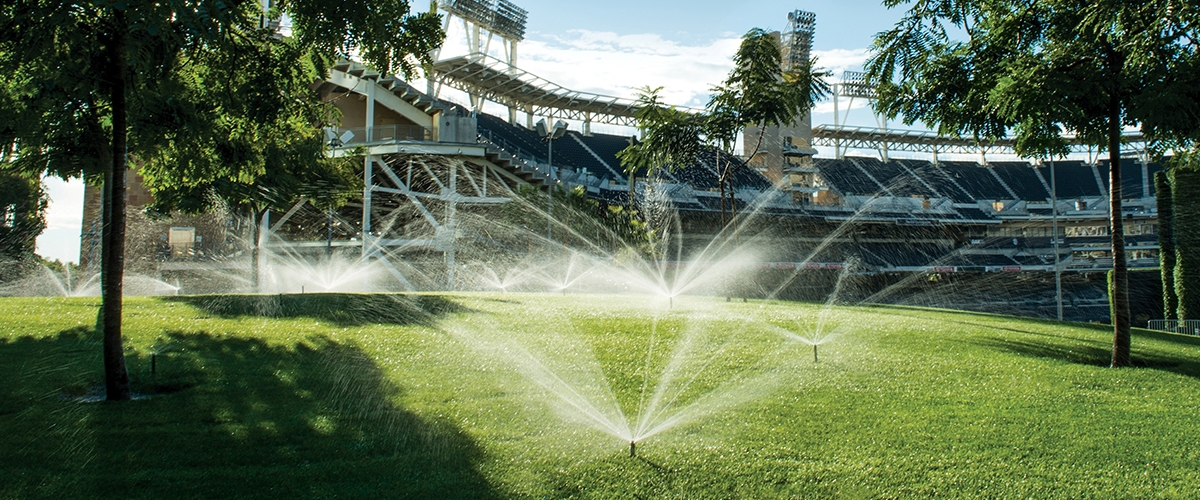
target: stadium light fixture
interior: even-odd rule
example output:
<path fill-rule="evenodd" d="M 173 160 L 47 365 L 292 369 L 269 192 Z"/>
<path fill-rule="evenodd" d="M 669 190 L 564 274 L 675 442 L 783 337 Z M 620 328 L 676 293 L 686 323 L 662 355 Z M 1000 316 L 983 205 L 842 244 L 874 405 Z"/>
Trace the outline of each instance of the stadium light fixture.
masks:
<path fill-rule="evenodd" d="M 555 123 L 552 127 L 548 127 L 546 120 L 542 119 L 537 122 L 536 129 L 540 137 L 546 140 L 548 151 L 547 159 L 548 167 L 548 194 L 547 217 L 548 221 L 547 232 L 547 240 L 552 239 L 552 234 L 553 220 L 552 216 L 553 196 L 555 185 L 557 181 L 552 161 L 553 147 L 553 141 L 563 136 L 568 128 L 568 124 L 560 120 Z"/>

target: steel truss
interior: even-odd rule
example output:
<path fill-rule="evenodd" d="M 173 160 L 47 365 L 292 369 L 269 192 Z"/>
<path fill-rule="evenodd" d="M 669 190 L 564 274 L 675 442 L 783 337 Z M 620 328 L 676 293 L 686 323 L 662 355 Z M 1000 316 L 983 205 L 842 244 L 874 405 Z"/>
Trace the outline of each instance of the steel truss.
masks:
<path fill-rule="evenodd" d="M 638 107 L 635 100 L 570 90 L 537 76 L 509 65 L 503 61 L 483 54 L 475 54 L 437 61 L 433 67 L 434 79 L 438 85 L 447 85 L 471 94 L 474 99 L 486 99 L 526 113 L 528 122 L 535 116 L 544 116 L 582 121 L 586 124 L 597 123 L 627 126 L 636 126 L 634 115 Z"/>
<path fill-rule="evenodd" d="M 404 279 L 389 260 L 406 251 L 427 250 L 442 252 L 446 269 L 444 287 L 454 289 L 459 215 L 460 208 L 471 206 L 496 206 L 513 200 L 515 187 L 526 182 L 485 160 L 452 156 L 397 154 L 370 154 L 364 157 L 364 178 L 367 182 L 364 188 L 362 230 L 362 256 L 364 260 L 375 259 L 381 261 L 400 279 Z"/>
<path fill-rule="evenodd" d="M 1016 155 L 1012 138 L 986 142 L 976 141 L 972 139 L 941 136 L 933 132 L 908 130 L 892 130 L 881 128 L 821 125 L 813 128 L 813 145 L 839 148 L 843 152 L 848 149 L 873 149 L 883 151 L 901 151 L 933 154 L 935 162 L 938 154 Z M 1147 150 L 1145 140 L 1139 132 L 1125 135 L 1121 151 L 1141 155 Z M 1095 147 L 1076 142 L 1071 145 L 1072 153 L 1096 153 Z"/>

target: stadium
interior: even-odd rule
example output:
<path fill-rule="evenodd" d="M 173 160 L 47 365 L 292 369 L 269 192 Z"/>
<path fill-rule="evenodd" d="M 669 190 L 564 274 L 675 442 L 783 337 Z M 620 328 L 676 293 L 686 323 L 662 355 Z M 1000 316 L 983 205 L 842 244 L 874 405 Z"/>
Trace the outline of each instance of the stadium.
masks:
<path fill-rule="evenodd" d="M 1080 144 L 1069 159 L 1051 162 L 1020 161 L 1009 141 L 981 142 L 916 131 L 850 126 L 840 123 L 812 125 L 810 116 L 797 117 L 792 126 L 745 131 L 741 158 L 709 150 L 692 165 L 674 165 L 651 176 L 646 171 L 626 172 L 616 154 L 637 140 L 635 100 L 571 90 L 520 69 L 516 51 L 524 35 L 527 12 L 507 0 L 444 0 L 438 5 L 447 26 L 461 26 L 469 53 L 437 58 L 423 82 L 408 82 L 351 61 L 340 62 L 316 89 L 342 112 L 341 126 L 325 130 L 331 156 L 364 157 L 362 197 L 335 211 L 321 211 L 302 199 L 287 211 L 270 211 L 257 222 L 272 232 L 254 242 L 229 235 L 239 223 L 219 214 L 161 222 L 142 221 L 130 231 L 131 269 L 177 284 L 183 291 L 209 291 L 214 285 L 199 276 L 218 271 L 249 272 L 252 259 L 344 255 L 378 264 L 396 289 L 471 289 L 483 286 L 469 277 L 471 269 L 501 253 L 521 262 L 519 235 L 495 236 L 479 228 L 505 206 L 532 190 L 580 193 L 597 206 L 670 206 L 680 234 L 679 251 L 664 260 L 691 261 L 721 229 L 722 209 L 717 163 L 746 161 L 749 167 L 737 171 L 731 184 L 737 212 L 744 214 L 745 235 L 761 249 L 746 265 L 755 269 L 753 281 L 739 295 L 822 300 L 841 292 L 839 300 L 900 303 L 1102 322 L 1109 320 L 1104 274 L 1114 265 L 1109 249 L 1107 180 L 1111 168 L 1121 168 L 1128 263 L 1132 271 L 1158 269 L 1154 174 L 1160 170 L 1137 135 L 1126 136 L 1121 165 L 1110 165 L 1099 153 Z M 787 66 L 808 60 L 817 23 L 814 14 L 794 10 L 779 38 Z M 1157 273 L 1132 273 L 1133 323 L 1141 326 L 1161 315 Z M 862 74 L 848 72 L 833 80 L 834 109 L 874 98 Z M 97 262 L 99 193 L 89 188 L 85 210 L 81 265 Z M 138 206 L 151 200 L 130 173 L 130 204 Z M 593 123 L 629 129 L 626 135 L 593 132 Z M 847 274 L 854 285 L 837 292 Z"/>

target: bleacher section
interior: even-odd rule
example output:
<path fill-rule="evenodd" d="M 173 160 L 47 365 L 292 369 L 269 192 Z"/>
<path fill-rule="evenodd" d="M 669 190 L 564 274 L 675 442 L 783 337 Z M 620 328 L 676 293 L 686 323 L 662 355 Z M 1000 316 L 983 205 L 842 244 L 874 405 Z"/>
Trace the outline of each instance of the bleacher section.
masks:
<path fill-rule="evenodd" d="M 1049 199 L 1050 195 L 1037 172 L 1029 163 L 993 162 L 992 167 L 993 171 L 1017 194 L 1019 199 L 1029 201 Z"/>
<path fill-rule="evenodd" d="M 928 162 L 923 162 L 911 160 L 902 160 L 916 175 L 920 176 L 943 196 L 950 198 L 954 203 L 974 203 L 974 198 L 947 177 L 947 174 L 936 165 Z"/>
<path fill-rule="evenodd" d="M 883 193 L 882 189 L 873 181 L 856 165 L 850 161 L 818 158 L 814 162 L 825 180 L 839 192 L 844 195 L 871 196 Z"/>
<path fill-rule="evenodd" d="M 1049 231 L 1050 165 L 1035 166 L 1025 162 L 995 162 L 985 167 L 973 162 L 952 161 L 937 163 L 913 159 L 885 161 L 869 157 L 848 157 L 840 159 L 813 158 L 813 166 L 822 184 L 832 189 L 832 196 L 819 201 L 806 195 L 813 191 L 797 190 L 762 206 L 754 198 L 769 193 L 779 194 L 772 182 L 754 168 L 740 168 L 731 179 L 738 211 L 791 217 L 828 235 L 842 224 L 861 224 L 864 230 L 848 233 L 834 244 L 788 243 L 786 259 L 822 263 L 857 262 L 868 270 L 883 272 L 946 269 L 962 272 L 1044 270 L 1055 261 L 1049 236 L 1025 236 L 1024 227 Z M 631 137 L 611 135 L 585 135 L 573 130 L 554 142 L 553 166 L 575 172 L 586 171 L 588 176 L 562 176 L 568 182 L 588 182 L 589 196 L 608 203 L 627 204 L 629 193 L 628 178 L 616 154 L 630 144 Z M 721 212 L 717 164 L 738 164 L 743 160 L 712 150 L 700 154 L 697 164 L 661 170 L 657 179 L 647 179 L 644 171 L 635 173 L 639 187 L 656 184 L 680 212 Z M 1060 214 L 1071 214 L 1063 223 L 1105 220 L 1102 185 L 1097 176 L 1107 176 L 1107 163 L 1095 167 L 1076 160 L 1055 162 Z M 537 133 L 487 114 L 478 116 L 479 138 L 531 162 L 546 163 L 546 143 Z M 1083 270 L 1105 265 L 1105 258 L 1092 258 L 1110 239 L 1105 236 L 1072 236 L 1065 239 L 1060 257 L 1065 269 Z M 1132 159 L 1122 163 L 1124 198 L 1141 200 L 1144 186 L 1143 166 Z M 1130 247 L 1152 248 L 1157 239 L 1152 233 L 1126 237 Z M 886 236 L 910 233 L 920 227 L 920 241 L 886 242 Z M 1147 203 L 1129 204 L 1130 212 L 1149 218 Z M 1149 165 L 1150 176 L 1162 167 Z"/>
<path fill-rule="evenodd" d="M 1122 187 L 1122 197 L 1126 199 L 1142 197 L 1143 191 L 1143 174 L 1142 165 L 1134 160 L 1130 159 L 1123 159 L 1121 163 Z M 1109 162 L 1102 161 L 1096 166 L 1102 180 L 1107 183 L 1110 173 Z M 1156 165 L 1152 165 L 1148 177 L 1150 191 L 1153 196 L 1153 177 L 1154 173 L 1162 169 Z"/>
<path fill-rule="evenodd" d="M 972 198 L 980 200 L 1006 200 L 1013 198 L 1004 187 L 985 167 L 973 162 L 944 162 L 939 166 L 960 185 L 965 189 Z"/>
<path fill-rule="evenodd" d="M 619 160 L 616 155 L 620 151 L 628 146 L 630 138 L 619 136 L 599 135 L 585 136 L 581 134 L 574 134 L 572 135 L 580 140 L 593 152 L 615 171 L 612 175 L 617 175 L 623 178 L 625 176 Z M 603 176 L 597 176 L 603 178 Z"/>
<path fill-rule="evenodd" d="M 484 114 L 478 114 L 477 121 L 480 134 L 485 139 L 503 148 L 512 155 L 522 158 L 532 157 L 545 164 L 547 155 L 547 148 L 545 143 L 535 131 L 509 125 L 499 118 Z"/>
<path fill-rule="evenodd" d="M 1093 167 L 1080 161 L 1057 161 L 1054 165 L 1057 195 L 1059 199 L 1091 197 L 1098 197 L 1103 195 L 1097 182 Z M 1049 163 L 1038 167 L 1038 170 L 1048 182 L 1051 182 Z"/>
<path fill-rule="evenodd" d="M 883 162 L 875 158 L 856 157 L 848 159 L 852 162 L 856 163 L 879 182 L 883 184 L 893 195 L 903 197 L 931 197 L 936 196 L 921 181 L 911 175 L 898 162 Z"/>

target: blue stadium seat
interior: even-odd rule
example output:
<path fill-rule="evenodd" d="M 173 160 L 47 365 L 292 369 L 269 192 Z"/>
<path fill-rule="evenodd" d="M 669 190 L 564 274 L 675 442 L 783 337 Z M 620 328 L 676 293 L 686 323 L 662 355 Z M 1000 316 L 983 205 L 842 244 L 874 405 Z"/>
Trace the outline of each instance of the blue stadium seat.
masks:
<path fill-rule="evenodd" d="M 1027 201 L 1039 201 L 1051 198 L 1050 194 L 1038 176 L 1037 172 L 1029 163 L 1019 162 L 993 162 L 992 167 L 998 176 L 1018 195 L 1019 199 Z"/>
<path fill-rule="evenodd" d="M 945 162 L 941 164 L 941 168 L 969 193 L 975 200 L 1005 200 L 1013 198 L 1004 187 L 985 167 L 973 162 Z"/>
<path fill-rule="evenodd" d="M 1087 197 L 1097 197 L 1102 195 L 1099 186 L 1096 181 L 1096 177 L 1093 167 L 1080 161 L 1056 161 L 1054 165 L 1057 195 L 1057 199 L 1063 199 Z M 1037 168 L 1050 183 L 1050 167 L 1048 163 Z"/>

